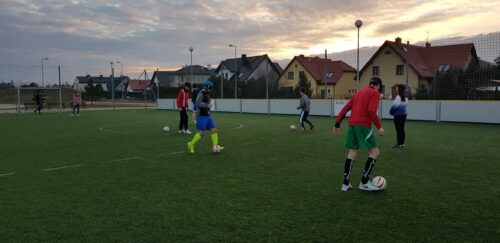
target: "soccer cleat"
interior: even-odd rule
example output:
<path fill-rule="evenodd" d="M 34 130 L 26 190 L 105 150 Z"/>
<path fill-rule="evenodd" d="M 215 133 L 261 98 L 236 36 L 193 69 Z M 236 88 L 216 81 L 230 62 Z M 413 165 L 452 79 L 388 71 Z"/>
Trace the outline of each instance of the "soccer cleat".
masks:
<path fill-rule="evenodd" d="M 341 190 L 345 192 L 352 190 L 352 186 L 350 182 L 349 185 L 342 184 Z"/>
<path fill-rule="evenodd" d="M 187 145 L 189 153 L 194 154 L 195 150 L 194 152 L 194 144 L 193 146 L 192 142 L 188 142 Z"/>
<path fill-rule="evenodd" d="M 186 132 L 183 130 L 179 130 L 178 133 L 180 134 L 184 134 Z"/>
<path fill-rule="evenodd" d="M 381 191 L 381 189 L 375 186 L 370 182 L 365 183 L 367 184 L 362 184 L 361 181 L 358 188 L 361 190 L 370 191 Z"/>
<path fill-rule="evenodd" d="M 404 148 L 407 146 L 404 144 L 395 144 L 397 145 L 393 145 L 392 148 Z"/>
<path fill-rule="evenodd" d="M 219 146 L 220 153 L 221 152 L 225 149 L 224 148 L 223 146 Z"/>
<path fill-rule="evenodd" d="M 314 126 L 315 125 L 311 125 L 310 128 L 310 130 L 313 130 Z"/>
<path fill-rule="evenodd" d="M 193 133 L 189 130 L 185 130 L 185 132 L 183 133 L 187 134 L 191 134 Z"/>

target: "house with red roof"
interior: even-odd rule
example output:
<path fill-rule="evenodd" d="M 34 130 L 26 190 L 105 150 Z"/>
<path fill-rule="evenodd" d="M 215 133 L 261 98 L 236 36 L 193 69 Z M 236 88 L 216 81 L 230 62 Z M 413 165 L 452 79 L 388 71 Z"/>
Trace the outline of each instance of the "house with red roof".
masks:
<path fill-rule="evenodd" d="M 411 45 L 409 42 L 403 43 L 401 38 L 397 37 L 394 41 L 386 41 L 369 60 L 360 71 L 360 88 L 366 87 L 371 77 L 376 76 L 381 78 L 385 87 L 393 87 L 397 84 L 408 84 L 411 93 L 415 93 L 419 85 L 427 90 L 432 90 L 433 80 L 438 72 L 447 71 L 452 67 L 463 68 L 480 63 L 473 43 L 441 46 L 431 46 L 429 42 L 422 46 Z M 394 96 L 389 88 L 385 88 L 384 95 L 390 98 Z"/>
<path fill-rule="evenodd" d="M 312 96 L 311 98 L 350 98 L 355 92 L 356 84 L 354 80 L 357 71 L 354 68 L 342 61 L 332 61 L 331 59 L 327 59 L 316 57 L 305 57 L 303 54 L 298 56 L 295 56 L 285 69 L 279 79 L 280 88 L 294 88 L 299 82 L 300 76 L 304 75 L 311 82 Z"/>

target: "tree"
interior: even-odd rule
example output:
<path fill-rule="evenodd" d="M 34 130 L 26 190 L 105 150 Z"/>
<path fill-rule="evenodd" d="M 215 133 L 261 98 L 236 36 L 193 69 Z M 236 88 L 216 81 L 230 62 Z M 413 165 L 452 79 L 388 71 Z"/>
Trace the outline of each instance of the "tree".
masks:
<path fill-rule="evenodd" d="M 91 101 L 91 103 L 92 105 L 94 100 L 95 101 L 100 97 L 101 97 L 104 92 L 104 91 L 101 85 L 97 84 L 97 85 L 94 84 L 91 79 L 90 80 L 87 86 L 85 86 L 84 90 L 86 91 L 84 92 L 86 97 Z"/>
<path fill-rule="evenodd" d="M 311 84 L 306 75 L 302 73 L 299 73 L 299 81 L 297 85 L 295 87 L 294 91 L 298 93 L 299 92 L 301 88 L 305 88 L 305 92 L 308 97 L 311 97 L 312 92 L 311 85 Z"/>

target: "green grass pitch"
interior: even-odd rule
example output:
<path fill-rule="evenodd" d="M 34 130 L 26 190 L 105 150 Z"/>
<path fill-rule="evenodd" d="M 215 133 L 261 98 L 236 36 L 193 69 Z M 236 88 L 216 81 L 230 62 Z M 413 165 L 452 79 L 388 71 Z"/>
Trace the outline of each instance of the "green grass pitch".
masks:
<path fill-rule="evenodd" d="M 80 118 L 69 117 L 69 113 L 0 115 L 0 242 L 102 242 L 229 241 L 346 241 L 353 242 L 366 241 L 391 242 L 414 241 L 481 241 L 492 242 L 500 240 L 500 158 L 500 125 L 418 122 L 407 122 L 407 149 L 399 150 L 389 148 L 396 141 L 392 121 L 383 121 L 387 135 L 377 138 L 382 151 L 372 175 L 383 175 L 389 181 L 386 191 L 377 193 L 363 192 L 356 189 L 348 193 L 340 192 L 346 150 L 343 146 L 347 124 L 344 120 L 340 137 L 330 134 L 334 119 L 326 117 L 309 117 L 316 127 L 312 132 L 289 131 L 289 126 L 298 122 L 298 116 L 287 116 L 214 113 L 213 118 L 219 129 L 220 144 L 226 147 L 222 154 L 210 154 L 211 140 L 207 136 L 198 144 L 194 155 L 186 154 L 186 142 L 193 137 L 177 133 L 178 113 L 173 111 L 139 110 L 83 111 Z M 367 156 L 364 152 L 359 154 L 353 168 L 353 186 L 357 186 Z M 166 123 L 172 128 L 168 134 L 161 130 Z"/>

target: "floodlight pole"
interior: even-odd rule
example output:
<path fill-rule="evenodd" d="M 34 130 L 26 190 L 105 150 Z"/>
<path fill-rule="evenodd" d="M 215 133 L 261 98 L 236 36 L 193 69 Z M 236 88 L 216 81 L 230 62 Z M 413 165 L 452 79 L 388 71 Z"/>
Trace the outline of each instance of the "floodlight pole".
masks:
<path fill-rule="evenodd" d="M 114 111 L 116 107 L 115 102 L 114 85 L 114 70 L 113 63 L 112 61 L 110 62 L 111 66 L 111 95 L 113 107 L 113 109 Z"/>
<path fill-rule="evenodd" d="M 41 62 L 42 74 L 42 87 L 44 87 L 44 60 L 49 60 L 49 58 L 47 57 L 43 57 L 45 58 L 41 58 Z"/>
<path fill-rule="evenodd" d="M 190 68 L 191 70 L 191 83 L 192 85 L 194 81 L 193 78 L 193 65 L 192 58 L 192 54 L 194 50 L 195 49 L 191 46 L 192 47 L 189 47 L 190 54 L 191 64 Z"/>
<path fill-rule="evenodd" d="M 361 20 L 359 20 L 359 19 L 355 21 L 355 25 L 357 28 L 357 62 L 357 66 L 356 71 L 357 69 L 356 82 L 357 86 L 356 87 L 356 93 L 359 89 L 360 84 L 359 69 L 359 34 L 360 28 L 362 25 L 363 24 Z"/>
<path fill-rule="evenodd" d="M 122 62 L 118 61 L 115 62 L 120 64 L 120 72 L 121 82 L 120 84 L 124 85 L 123 84 L 123 79 L 124 81 L 123 72 L 123 66 Z M 122 93 L 122 98 L 121 98 L 123 101 L 123 88 L 121 89 Z"/>
<path fill-rule="evenodd" d="M 237 68 L 236 51 L 236 45 L 230 44 L 229 43 L 229 47 L 234 47 L 235 53 L 234 52 L 235 60 L 234 58 L 235 67 L 235 99 L 237 99 L 237 81 L 238 77 Z"/>
<path fill-rule="evenodd" d="M 59 89 L 59 106 L 61 113 L 62 111 L 62 95 L 61 78 L 61 66 L 58 66 L 58 73 Z"/>

